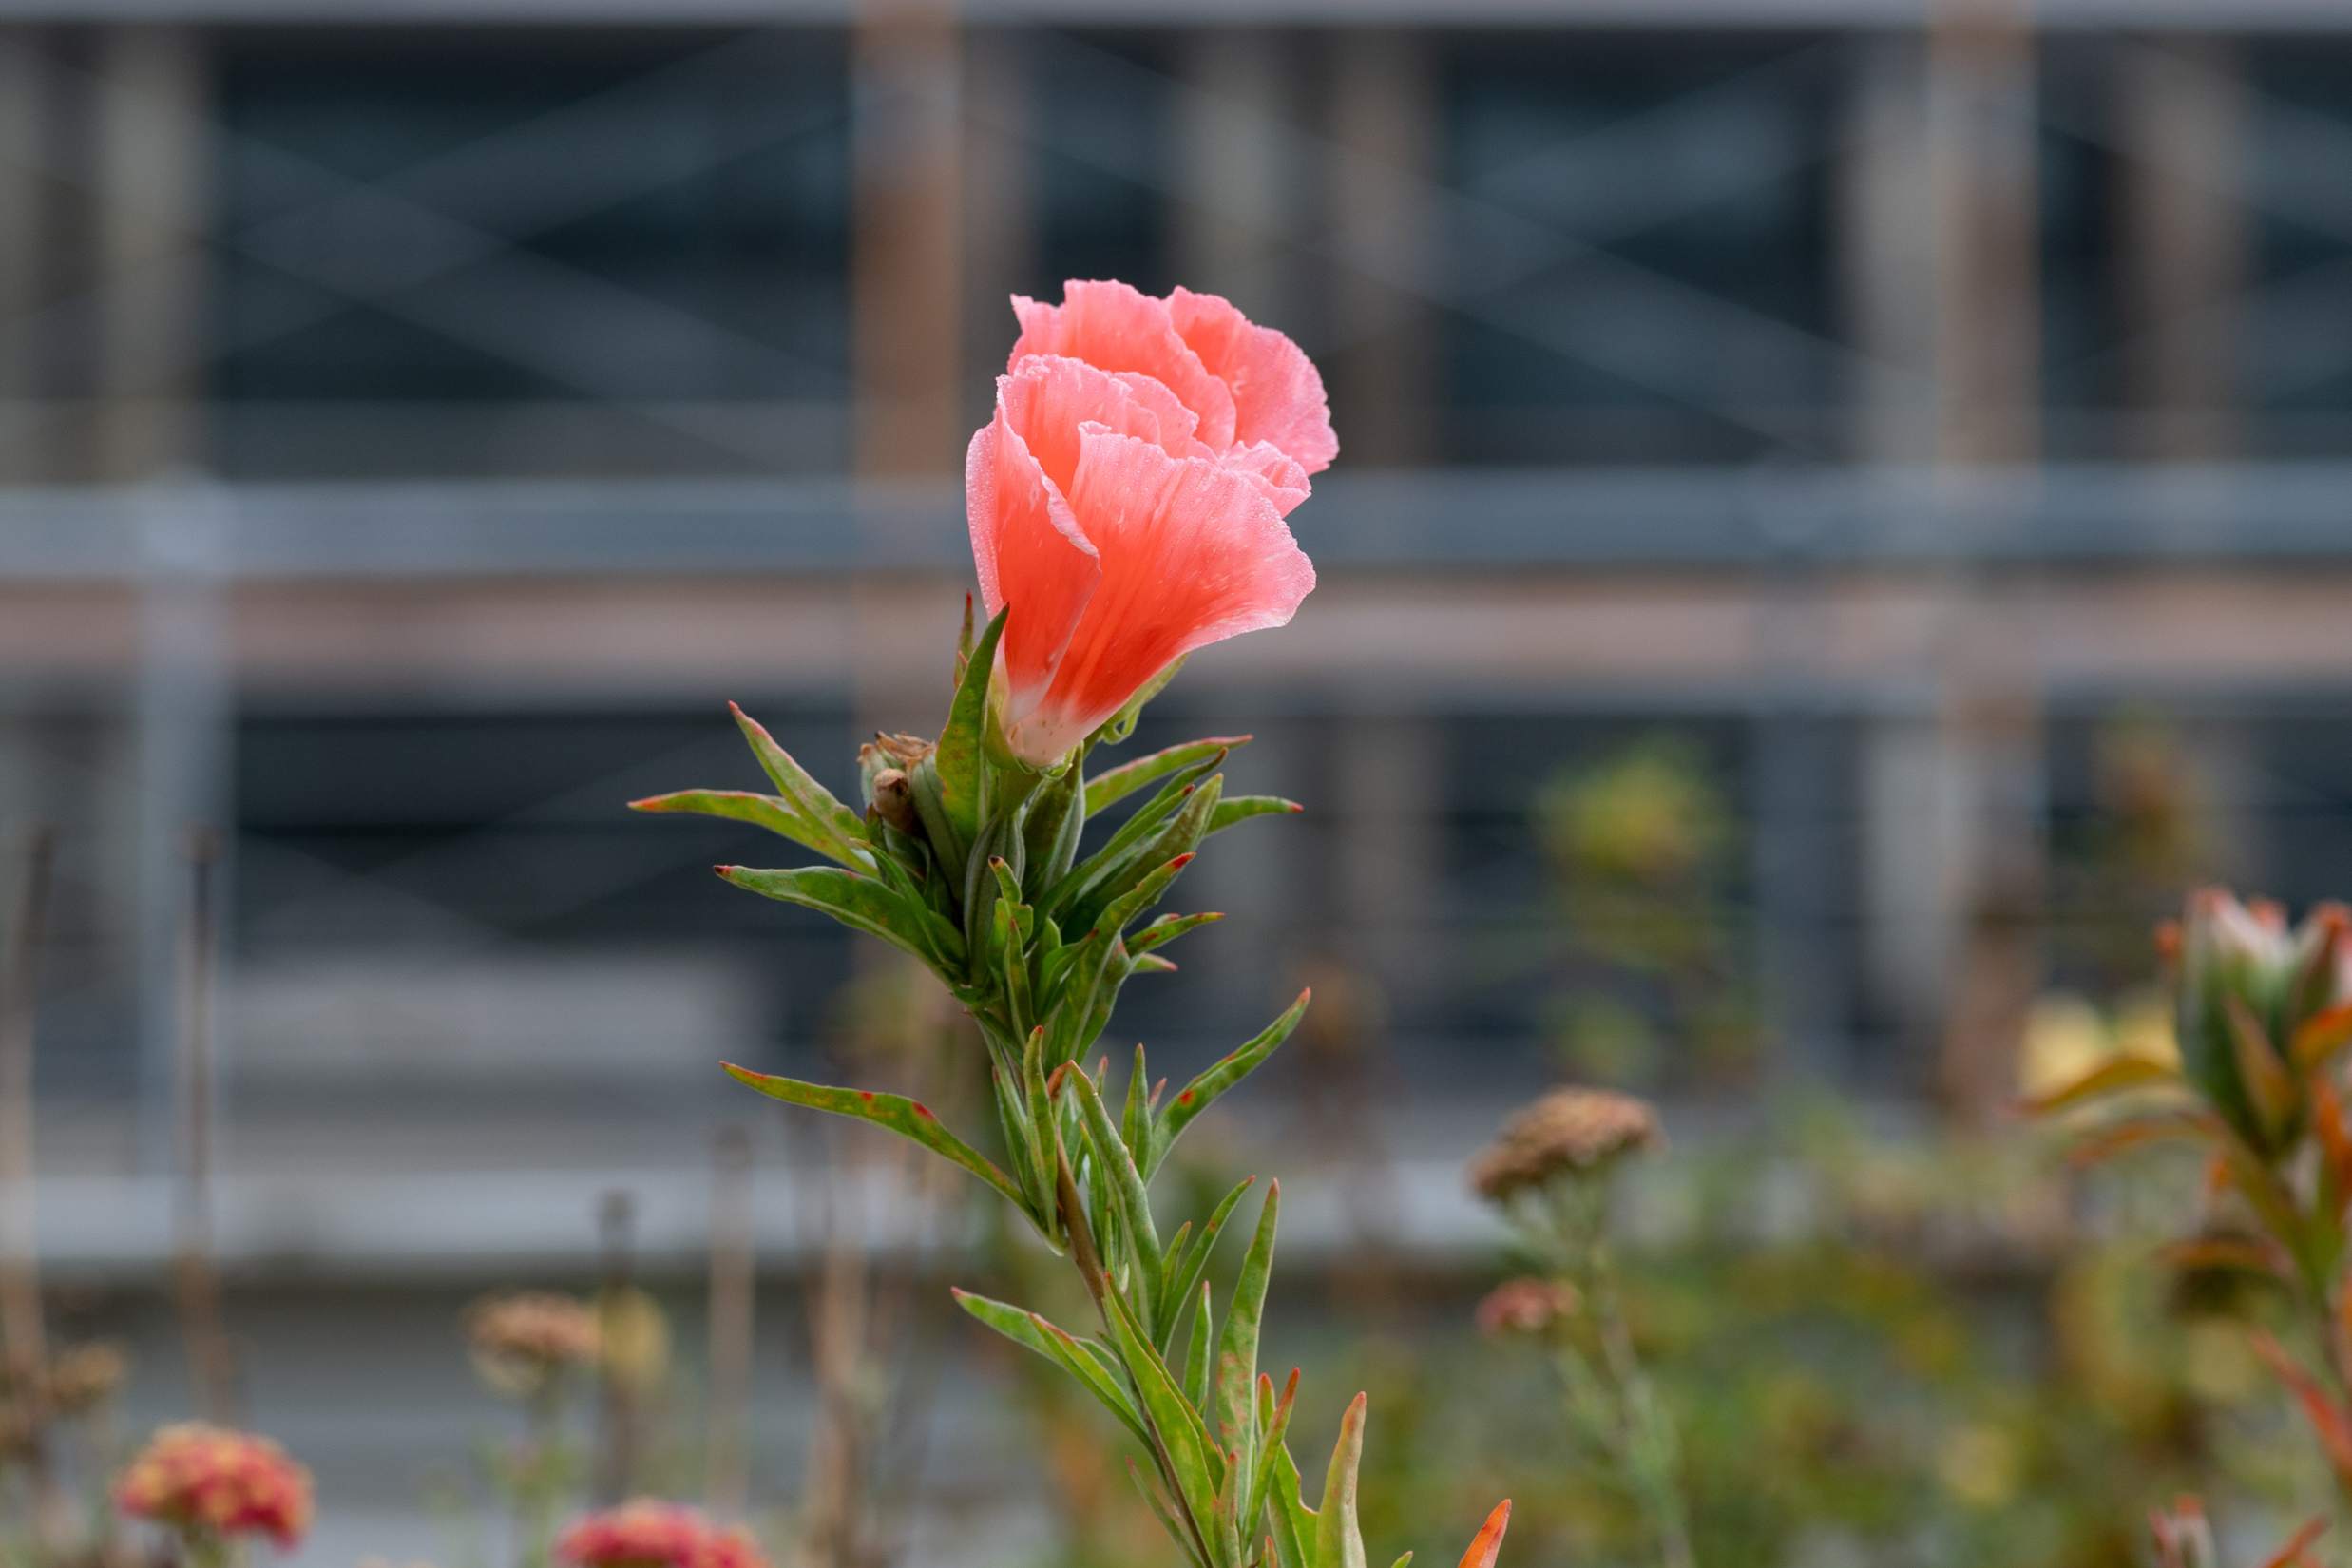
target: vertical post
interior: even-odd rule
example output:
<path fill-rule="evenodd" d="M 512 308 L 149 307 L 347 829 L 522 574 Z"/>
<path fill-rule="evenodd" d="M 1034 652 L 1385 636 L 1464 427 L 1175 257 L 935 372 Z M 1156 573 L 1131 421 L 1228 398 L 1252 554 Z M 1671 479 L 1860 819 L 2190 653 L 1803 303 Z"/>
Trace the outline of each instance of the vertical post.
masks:
<path fill-rule="evenodd" d="M 635 1201 L 630 1192 L 615 1189 L 604 1194 L 598 1209 L 602 1268 L 599 1318 L 602 1348 L 598 1416 L 599 1441 L 595 1463 L 595 1492 L 601 1503 L 617 1503 L 628 1495 L 639 1473 L 641 1413 L 636 1367 L 623 1366 L 624 1350 L 634 1352 L 635 1343 L 622 1344 L 640 1327 L 635 1283 Z"/>
<path fill-rule="evenodd" d="M 1184 34 L 1183 89 L 1176 99 L 1178 176 L 1184 195 L 1176 239 L 1177 276 L 1204 291 L 1232 295 L 1245 311 L 1260 320 L 1296 320 L 1285 277 L 1286 226 L 1297 201 L 1290 137 L 1268 129 L 1286 125 L 1285 98 L 1294 80 L 1278 30 L 1221 26 Z"/>
<path fill-rule="evenodd" d="M 753 1371 L 755 1277 L 751 1140 L 741 1124 L 722 1127 L 715 1140 L 708 1325 L 708 1426 L 706 1444 L 706 1503 L 716 1518 L 741 1518 L 748 1497 L 750 1385 Z"/>
<path fill-rule="evenodd" d="M 234 1425 L 237 1400 L 233 1356 L 223 1326 L 213 1221 L 213 1160 L 216 1082 L 213 1054 L 212 1011 L 216 945 L 213 879 L 218 857 L 218 843 L 208 832 L 197 831 L 188 845 L 189 897 L 183 947 L 180 1070 L 177 1100 L 182 1111 L 180 1144 L 182 1157 L 177 1222 L 176 1267 L 179 1305 L 195 1405 L 216 1424 Z"/>
<path fill-rule="evenodd" d="M 29 28 L 0 28 L 0 146 L 19 150 L 0 158 L 0 471 L 22 480 L 51 476 L 43 448 L 35 434 L 44 385 L 41 349 L 35 334 L 26 329 L 46 295 L 46 258 L 56 244 L 39 167 L 48 154 L 48 92 L 38 37 Z"/>
<path fill-rule="evenodd" d="M 860 0 L 853 42 L 853 196 L 852 297 L 857 472 L 868 479 L 946 475 L 958 469 L 963 450 L 959 403 L 961 269 L 959 38 L 951 0 Z"/>
<path fill-rule="evenodd" d="M 190 466 L 201 451 L 194 367 L 200 360 L 204 298 L 201 237 L 206 218 L 204 186 L 206 58 L 198 32 L 187 27 L 143 24 L 107 28 L 101 36 L 97 167 L 99 271 L 105 289 L 99 361 L 101 417 L 98 462 L 103 476 L 119 480 L 144 478 Z"/>
<path fill-rule="evenodd" d="M 1991 488 L 1968 481 L 1981 470 L 2035 464 L 2040 456 L 2036 48 L 2022 0 L 1941 0 L 1933 13 L 1929 45 L 1930 161 L 1938 220 L 1938 460 L 1950 480 L 1948 526 L 1967 542 L 2009 524 Z M 1986 564 L 1961 566 L 1940 716 L 1948 785 L 1959 800 L 1960 830 L 1948 869 L 1957 939 L 1938 1080 L 1948 1105 L 1963 1120 L 1985 1120 L 2015 1092 L 2015 1048 L 2038 981 L 2043 886 L 2041 703 L 2015 578 Z"/>
<path fill-rule="evenodd" d="M 2133 445 L 2148 458 L 2214 460 L 2228 457 L 2237 445 L 2230 411 L 2236 396 L 2234 354 L 2241 331 L 2236 304 L 2246 278 L 2247 239 L 2243 207 L 2229 196 L 2244 143 L 2245 86 L 2231 45 L 2213 39 L 2177 42 L 2163 49 L 2127 47 L 2117 60 L 2119 129 L 2135 155 L 2125 163 L 2123 218 L 2127 238 L 2119 252 L 2129 307 L 2127 331 L 2138 347 L 2130 363 L 2130 394 L 2145 421 Z"/>
<path fill-rule="evenodd" d="M 1838 172 L 1843 313 L 1856 352 L 1857 380 L 1848 390 L 1853 421 L 1850 445 L 1858 463 L 1920 464 L 1934 454 L 1937 412 L 1933 400 L 1923 394 L 1936 357 L 1936 256 L 1935 190 L 1929 179 L 1929 78 L 1924 42 L 1917 36 L 1898 33 L 1856 43 L 1850 58 L 1852 76 L 1846 108 L 1848 126 Z"/>
<path fill-rule="evenodd" d="M 32 1496 L 35 1544 L 55 1544 L 70 1514 L 70 1504 L 50 1465 L 45 1376 L 48 1361 L 38 1252 L 35 1149 L 36 1116 L 36 1047 L 39 964 L 45 942 L 54 841 L 53 830 L 38 824 L 27 833 L 18 899 L 8 929 L 5 969 L 0 969 L 0 1378 L 16 1387 L 30 1427 L 30 1446 L 23 1457 Z"/>
<path fill-rule="evenodd" d="M 1436 457 L 1430 390 L 1436 383 L 1435 316 L 1420 288 L 1441 275 L 1440 226 L 1425 209 L 1419 192 L 1441 184 L 1434 150 L 1441 146 L 1433 50 L 1408 31 L 1348 28 L 1336 39 L 1329 128 L 1337 152 L 1329 169 L 1328 221 L 1339 237 L 1329 259 L 1334 354 L 1329 387 L 1342 404 L 1340 424 L 1351 451 L 1385 465 L 1406 468 L 1428 464 Z"/>

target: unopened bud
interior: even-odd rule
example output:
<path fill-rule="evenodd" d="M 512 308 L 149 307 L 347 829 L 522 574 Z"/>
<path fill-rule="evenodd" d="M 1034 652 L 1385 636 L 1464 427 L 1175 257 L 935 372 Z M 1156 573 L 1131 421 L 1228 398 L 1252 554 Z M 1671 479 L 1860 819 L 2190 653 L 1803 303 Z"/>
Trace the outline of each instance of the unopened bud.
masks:
<path fill-rule="evenodd" d="M 886 768 L 874 774 L 870 787 L 872 803 L 885 822 L 901 832 L 911 835 L 919 833 L 918 816 L 908 777 L 904 771 L 896 768 Z"/>

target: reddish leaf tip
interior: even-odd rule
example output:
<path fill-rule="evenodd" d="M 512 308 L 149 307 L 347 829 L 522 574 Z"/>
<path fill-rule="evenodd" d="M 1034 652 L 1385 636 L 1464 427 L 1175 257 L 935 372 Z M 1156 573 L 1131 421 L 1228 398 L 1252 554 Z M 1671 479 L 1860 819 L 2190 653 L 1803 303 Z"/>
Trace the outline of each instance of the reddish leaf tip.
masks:
<path fill-rule="evenodd" d="M 1189 865 L 1196 856 L 1195 851 L 1187 851 L 1172 860 L 1169 864 L 1172 869 L 1181 869 Z"/>
<path fill-rule="evenodd" d="M 718 864 L 712 868 L 715 873 L 722 877 L 729 876 L 739 868 L 726 864 Z"/>
<path fill-rule="evenodd" d="M 931 1112 L 922 1102 L 912 1102 L 911 1109 L 915 1115 L 926 1119 L 936 1119 Z"/>

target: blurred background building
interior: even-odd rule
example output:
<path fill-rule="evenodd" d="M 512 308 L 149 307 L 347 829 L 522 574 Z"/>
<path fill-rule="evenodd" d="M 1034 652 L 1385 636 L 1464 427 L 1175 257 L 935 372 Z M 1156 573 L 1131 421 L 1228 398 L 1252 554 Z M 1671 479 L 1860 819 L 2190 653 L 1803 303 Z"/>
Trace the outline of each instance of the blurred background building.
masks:
<path fill-rule="evenodd" d="M 219 832 L 218 1234 L 233 1285 L 314 1359 L 278 1385 L 331 1445 L 348 1338 L 307 1304 L 588 1267 L 600 1192 L 632 1191 L 647 1267 L 684 1266 L 705 1243 L 712 1126 L 762 1128 L 762 1246 L 790 1260 L 794 1195 L 824 1176 L 710 1067 L 719 1058 L 815 1072 L 848 939 L 714 883 L 708 864 L 760 855 L 736 832 L 629 817 L 632 795 L 755 778 L 719 704 L 737 698 L 844 794 L 861 732 L 935 726 L 967 562 L 957 476 L 1014 330 L 1004 297 L 1092 276 L 1214 290 L 1299 337 L 1327 372 L 1344 456 L 1295 523 L 1323 582 L 1291 629 L 1204 654 L 1154 719 L 1159 732 L 1258 732 L 1234 778 L 1311 809 L 1202 864 L 1192 898 L 1233 915 L 1120 1024 L 1178 1064 L 1221 1053 L 1312 976 L 1340 977 L 1342 1048 L 1416 1108 L 1390 1129 L 1416 1239 L 1439 1252 L 1462 1237 L 1454 1166 L 1512 1098 L 1558 1073 L 1555 900 L 1538 803 L 1562 772 L 1671 731 L 1729 810 L 1723 901 L 1755 1029 L 1736 1071 L 1653 1061 L 1653 1085 L 1723 1115 L 1790 1080 L 1979 1116 L 2006 1096 L 2018 1021 L 2041 989 L 2110 981 L 2092 934 L 2142 931 L 2155 910 L 2081 866 L 2132 801 L 2127 723 L 2194 781 L 2194 869 L 2304 901 L 2351 887 L 2352 472 L 2352 8 L 2334 0 L 1060 0 L 947 10 L 794 0 L 0 0 L 0 811 L 60 830 L 41 1023 L 42 1233 L 62 1277 L 135 1283 L 167 1254 L 182 1111 L 189 832 Z"/>

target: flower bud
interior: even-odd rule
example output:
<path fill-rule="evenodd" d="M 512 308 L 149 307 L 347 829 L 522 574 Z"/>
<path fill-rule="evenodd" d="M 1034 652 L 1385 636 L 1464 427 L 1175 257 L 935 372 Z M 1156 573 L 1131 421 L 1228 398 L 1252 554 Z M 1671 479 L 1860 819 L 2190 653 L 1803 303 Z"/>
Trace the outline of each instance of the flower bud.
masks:
<path fill-rule="evenodd" d="M 2304 1063 L 2297 1061 L 2297 1039 L 2313 1020 L 2338 1005 L 2346 994 L 2347 929 L 2352 923 L 2338 906 L 2322 906 L 2292 928 L 2282 907 L 2266 901 L 2242 903 L 2224 890 L 2207 888 L 2190 896 L 2178 935 L 2177 1023 L 2184 1072 L 2216 1110 L 2257 1148 L 2266 1153 L 2281 1153 L 2296 1139 L 2307 1120 Z"/>
<path fill-rule="evenodd" d="M 885 822 L 902 833 L 913 836 L 920 836 L 920 822 L 908 774 L 902 769 L 887 768 L 875 774 L 870 782 L 870 796 L 874 807 Z"/>
<path fill-rule="evenodd" d="M 1552 1091 L 1514 1115 L 1471 1165 L 1471 1182 L 1480 1195 L 1501 1204 L 1520 1192 L 1540 1188 L 1559 1177 L 1602 1176 L 1625 1155 L 1659 1147 L 1664 1139 L 1654 1109 L 1639 1099 L 1606 1090 L 1571 1088 Z"/>

